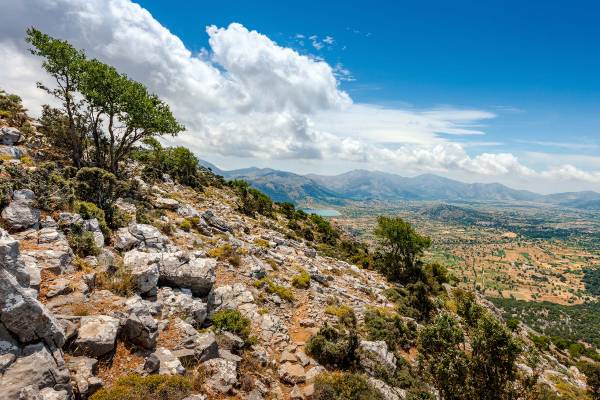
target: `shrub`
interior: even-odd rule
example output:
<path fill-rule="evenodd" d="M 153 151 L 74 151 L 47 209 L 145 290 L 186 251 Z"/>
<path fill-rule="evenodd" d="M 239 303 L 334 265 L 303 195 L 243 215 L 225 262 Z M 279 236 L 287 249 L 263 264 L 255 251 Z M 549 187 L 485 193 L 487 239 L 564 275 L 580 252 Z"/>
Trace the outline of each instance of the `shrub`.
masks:
<path fill-rule="evenodd" d="M 99 226 L 106 239 L 109 235 L 110 237 L 111 231 L 107 224 L 105 219 L 105 215 L 104 211 L 95 205 L 94 203 L 82 201 L 76 201 L 74 207 L 74 211 L 79 214 L 84 220 L 96 218 L 98 220 Z"/>
<path fill-rule="evenodd" d="M 541 336 L 533 335 L 532 334 L 531 339 L 535 346 L 539 349 L 545 351 L 549 350 L 551 340 L 550 338 L 546 336 Z"/>
<path fill-rule="evenodd" d="M 40 165 L 34 169 L 25 169 L 19 165 L 7 165 L 2 168 L 8 175 L 7 179 L 3 177 L 0 182 L 2 189 L 3 195 L 6 195 L 12 190 L 28 188 L 36 193 L 36 201 L 37 207 L 47 211 L 54 211 L 68 208 L 72 203 L 74 199 L 74 191 L 71 182 L 65 178 L 55 163 L 48 162 Z M 3 201 L 9 201 L 8 197 L 4 197 Z"/>
<path fill-rule="evenodd" d="M 192 227 L 192 223 L 187 219 L 186 219 L 182 221 L 179 226 L 183 231 L 188 232 L 190 231 Z"/>
<path fill-rule="evenodd" d="M 254 244 L 260 247 L 265 248 L 269 248 L 270 246 L 268 241 L 261 238 L 257 238 L 254 240 Z"/>
<path fill-rule="evenodd" d="M 306 345 L 306 350 L 308 354 L 324 365 L 344 369 L 349 368 L 355 364 L 356 360 L 356 350 L 359 343 L 359 339 L 354 329 L 346 332 L 336 328 L 326 323 L 318 332 L 309 339 Z"/>
<path fill-rule="evenodd" d="M 301 270 L 301 272 L 297 275 L 293 277 L 292 281 L 292 285 L 297 288 L 302 289 L 306 289 L 310 286 L 310 282 L 311 278 L 307 271 L 303 270 Z"/>
<path fill-rule="evenodd" d="M 189 378 L 180 376 L 151 375 L 144 377 L 137 375 L 130 375 L 119 378 L 111 387 L 101 389 L 90 397 L 90 400 L 181 400 L 188 396 L 192 391 L 192 384 Z"/>
<path fill-rule="evenodd" d="M 236 191 L 239 197 L 238 210 L 247 215 L 255 218 L 256 213 L 269 217 L 271 217 L 273 213 L 273 205 L 272 201 L 268 196 L 256 189 L 251 187 L 248 182 L 241 180 L 233 180 L 228 183 Z"/>
<path fill-rule="evenodd" d="M 519 324 L 519 320 L 514 318 L 513 318 L 506 320 L 506 324 L 507 328 L 514 332 L 515 331 L 518 329 Z"/>
<path fill-rule="evenodd" d="M 326 313 L 338 317 L 338 322 L 345 326 L 352 327 L 356 326 L 357 319 L 353 309 L 351 307 L 344 305 L 340 305 L 332 304 L 327 306 L 325 310 Z"/>
<path fill-rule="evenodd" d="M 96 277 L 96 286 L 99 288 L 108 290 L 119 296 L 128 297 L 134 293 L 136 286 L 135 280 L 132 274 L 126 269 L 122 263 L 119 263 L 115 269 L 107 271 L 99 272 Z"/>
<path fill-rule="evenodd" d="M 375 309 L 370 309 L 365 312 L 364 319 L 364 325 L 368 335 L 369 339 L 374 341 L 381 340 L 385 341 L 390 349 L 396 349 L 400 348 L 408 349 L 413 345 L 416 337 L 416 326 L 409 327 L 397 313 L 387 313 L 381 310 Z"/>
<path fill-rule="evenodd" d="M 81 257 L 94 256 L 98 255 L 100 253 L 100 249 L 95 242 L 95 238 L 92 232 L 86 231 L 73 232 L 68 235 L 68 239 L 69 245 L 75 254 Z"/>
<path fill-rule="evenodd" d="M 93 203 L 105 212 L 105 218 L 108 223 L 112 225 L 114 214 L 114 204 L 119 196 L 124 193 L 126 188 L 124 183 L 118 180 L 115 175 L 103 169 L 94 167 L 86 167 L 80 169 L 75 176 L 75 191 L 78 198 L 84 201 Z"/>
<path fill-rule="evenodd" d="M 241 315 L 241 313 L 237 310 L 222 310 L 215 313 L 212 318 L 213 326 L 216 330 L 224 330 L 235 334 L 244 339 L 248 338 L 250 334 L 250 329 L 251 321 L 247 318 Z"/>
<path fill-rule="evenodd" d="M 271 279 L 267 277 L 268 278 L 263 278 L 259 280 L 254 283 L 255 287 L 259 288 L 264 287 L 267 292 L 271 294 L 275 294 L 285 301 L 293 302 L 294 298 L 293 291 L 289 288 L 274 283 Z"/>
<path fill-rule="evenodd" d="M 324 373 L 317 376 L 314 386 L 314 399 L 319 400 L 383 400 L 384 398 L 377 388 L 372 387 L 364 377 L 357 374 L 342 372 L 334 372 L 332 373 Z"/>

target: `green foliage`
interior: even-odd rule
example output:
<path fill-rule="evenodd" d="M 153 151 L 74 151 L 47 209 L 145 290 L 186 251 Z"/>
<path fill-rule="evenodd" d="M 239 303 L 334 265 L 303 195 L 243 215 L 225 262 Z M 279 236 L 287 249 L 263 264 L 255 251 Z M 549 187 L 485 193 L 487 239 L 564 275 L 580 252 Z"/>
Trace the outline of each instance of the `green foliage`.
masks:
<path fill-rule="evenodd" d="M 238 208 L 241 212 L 251 217 L 255 217 L 257 213 L 269 217 L 273 216 L 273 203 L 268 196 L 256 189 L 251 187 L 250 184 L 242 180 L 233 180 L 228 183 L 237 193 L 239 197 Z"/>
<path fill-rule="evenodd" d="M 445 399 L 514 399 L 514 390 L 512 384 L 516 378 L 516 361 L 522 350 L 506 327 L 488 311 L 477 305 L 469 294 L 459 291 L 455 293 L 458 311 L 470 339 L 471 352 L 464 352 L 465 333 L 456 318 L 446 313 L 438 315 L 432 323 L 421 330 L 419 336 L 419 351 L 421 359 L 433 384 Z"/>
<path fill-rule="evenodd" d="M 76 201 L 74 207 L 74 212 L 79 213 L 84 220 L 96 218 L 98 220 L 100 228 L 105 238 L 110 236 L 111 231 L 107 224 L 105 218 L 105 212 L 93 203 L 82 201 Z"/>
<path fill-rule="evenodd" d="M 0 186 L 4 196 L 7 196 L 10 191 L 20 189 L 30 189 L 36 193 L 36 204 L 41 210 L 52 211 L 59 210 L 68 208 L 74 200 L 74 191 L 71 182 L 65 178 L 55 163 L 47 162 L 39 165 L 33 169 L 25 169 L 19 165 L 10 165 L 2 166 L 1 169 L 8 174 L 6 178 L 0 178 Z M 5 197 L 2 201 L 7 202 L 9 197 Z"/>
<path fill-rule="evenodd" d="M 79 232 L 72 232 L 68 235 L 68 239 L 69 245 L 75 254 L 81 257 L 91 256 L 95 256 L 100 254 L 100 249 L 96 244 L 94 236 L 91 232 L 87 231 L 81 231 Z"/>
<path fill-rule="evenodd" d="M 294 302 L 294 296 L 293 291 L 289 288 L 274 283 L 270 278 L 266 277 L 255 282 L 254 286 L 258 288 L 264 288 L 267 293 L 274 294 L 278 296 L 282 299 L 290 302 Z"/>
<path fill-rule="evenodd" d="M 179 226 L 183 231 L 188 232 L 190 231 L 192 227 L 192 223 L 188 219 L 184 219 L 180 224 Z"/>
<path fill-rule="evenodd" d="M 111 387 L 101 389 L 91 396 L 89 400 L 181 400 L 188 396 L 192 391 L 192 384 L 189 378 L 181 376 L 150 375 L 144 377 L 137 375 L 130 375 L 119 378 Z"/>
<path fill-rule="evenodd" d="M 4 121 L 9 126 L 20 128 L 28 124 L 28 118 L 26 112 L 27 110 L 23 107 L 21 98 L 17 95 L 13 94 L 9 94 L 0 88 L 0 121 Z"/>
<path fill-rule="evenodd" d="M 324 373 L 317 376 L 314 385 L 314 400 L 383 400 L 384 398 L 378 390 L 370 385 L 366 379 L 361 375 L 345 372 L 334 372 L 330 373 Z"/>
<path fill-rule="evenodd" d="M 585 373 L 588 388 L 588 392 L 593 399 L 600 399 L 600 362 L 592 363 L 586 362 L 584 363 L 580 363 L 578 366 L 581 372 Z"/>
<path fill-rule="evenodd" d="M 403 283 L 413 281 L 418 258 L 423 254 L 423 251 L 431 245 L 431 238 L 418 234 L 409 223 L 398 217 L 397 218 L 380 216 L 378 219 L 378 225 L 374 232 L 379 241 L 380 251 L 377 264 L 377 269 L 391 281 L 399 282 Z"/>
<path fill-rule="evenodd" d="M 594 266 L 596 267 L 583 268 L 583 273 L 584 275 L 582 280 L 584 283 L 586 290 L 592 295 L 596 296 L 600 296 L 600 266 Z"/>
<path fill-rule="evenodd" d="M 549 337 L 541 335 L 539 336 L 535 335 L 531 335 L 530 338 L 536 347 L 541 350 L 545 351 L 549 350 L 550 344 L 551 344 L 551 340 Z"/>
<path fill-rule="evenodd" d="M 356 350 L 360 342 L 355 329 L 345 329 L 341 326 L 337 328 L 326 323 L 318 332 L 310 338 L 306 344 L 306 350 L 308 354 L 317 360 L 320 364 L 341 369 L 348 369 L 356 363 Z"/>
<path fill-rule="evenodd" d="M 299 274 L 293 277 L 292 281 L 292 285 L 297 288 L 302 289 L 306 289 L 310 286 L 310 282 L 311 278 L 307 271 L 303 270 L 301 270 Z"/>
<path fill-rule="evenodd" d="M 70 153 L 74 166 L 81 167 L 87 161 L 116 173 L 120 164 L 130 153 L 135 145 L 144 139 L 167 134 L 175 135 L 184 129 L 174 118 L 168 106 L 155 95 L 148 92 L 145 86 L 120 73 L 114 68 L 95 59 L 88 60 L 83 51 L 76 49 L 66 41 L 53 38 L 31 27 L 27 32 L 27 40 L 32 46 L 31 52 L 43 58 L 43 68 L 56 82 L 56 88 L 40 87 L 58 99 L 62 106 L 61 113 L 48 110 L 46 121 L 46 130 L 54 139 L 65 138 L 63 143 Z M 86 161 L 88 143 L 94 148 L 92 159 Z"/>
<path fill-rule="evenodd" d="M 315 214 L 311 214 L 310 219 L 315 226 L 317 231 L 319 235 L 319 240 L 323 243 L 331 245 L 335 245 L 339 236 L 339 234 L 337 230 L 333 228 L 329 221 L 319 215 Z"/>
<path fill-rule="evenodd" d="M 325 308 L 325 313 L 336 316 L 340 325 L 353 329 L 355 328 L 357 323 L 357 319 L 353 309 L 347 305 L 331 304 Z"/>
<path fill-rule="evenodd" d="M 390 349 L 395 350 L 403 349 L 408 350 L 414 344 L 416 337 L 416 325 L 409 326 L 397 313 L 385 312 L 378 309 L 369 309 L 365 312 L 364 319 L 364 327 L 367 333 L 369 339 L 374 341 L 381 340 L 385 341 Z"/>
<path fill-rule="evenodd" d="M 215 313 L 212 318 L 213 326 L 216 330 L 228 331 L 237 335 L 244 339 L 248 339 L 250 332 L 251 321 L 245 317 L 237 310 L 222 310 Z"/>
<path fill-rule="evenodd" d="M 159 142 L 153 137 L 149 137 L 144 140 L 144 144 L 148 146 L 148 149 L 139 149 L 133 152 L 132 156 L 145 165 L 143 172 L 143 176 L 148 179 L 155 180 L 162 180 L 164 174 L 168 174 L 171 178 L 180 183 L 196 189 L 202 189 L 202 178 L 200 173 L 199 160 L 191 151 L 184 147 L 171 147 L 163 148 Z"/>
<path fill-rule="evenodd" d="M 119 296 L 126 297 L 132 296 L 136 288 L 136 280 L 129 270 L 120 262 L 116 267 L 111 268 L 108 270 L 99 272 L 96 276 L 96 287 L 100 289 L 105 289 Z"/>
<path fill-rule="evenodd" d="M 109 225 L 113 225 L 115 215 L 114 204 L 119 196 L 125 192 L 126 186 L 124 182 L 118 180 L 115 175 L 103 169 L 94 167 L 83 167 L 75 174 L 75 191 L 78 198 L 84 201 L 93 203 L 103 210 L 105 214 L 105 219 Z"/>
<path fill-rule="evenodd" d="M 596 348 L 600 347 L 600 302 L 591 302 L 569 306 L 546 302 L 533 302 L 504 298 L 489 298 L 495 305 L 504 311 L 505 318 L 517 318 L 535 330 L 547 336 L 563 338 L 573 342 L 581 340 L 594 345 Z"/>

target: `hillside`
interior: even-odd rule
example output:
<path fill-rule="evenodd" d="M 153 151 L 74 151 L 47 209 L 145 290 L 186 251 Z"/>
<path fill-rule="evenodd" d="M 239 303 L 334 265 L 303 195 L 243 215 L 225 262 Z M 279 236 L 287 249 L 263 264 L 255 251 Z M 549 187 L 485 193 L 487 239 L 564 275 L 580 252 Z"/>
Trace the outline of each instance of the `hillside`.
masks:
<path fill-rule="evenodd" d="M 138 81 L 63 41 L 30 27 L 26 39 L 57 87 L 48 88 L 60 107 L 43 106 L 39 119 L 31 118 L 18 96 L 0 91 L 0 398 L 8 400 L 170 400 L 245 399 L 383 400 L 484 399 L 494 400 L 591 399 L 600 389 L 598 353 L 593 346 L 574 354 L 515 319 L 507 318 L 478 291 L 464 290 L 444 264 L 426 261 L 424 254 L 433 242 L 403 218 L 381 216 L 374 231 L 377 241 L 372 246 L 344 232 L 334 222 L 274 200 L 243 180 L 217 176 L 187 148 L 162 146 L 161 136 L 185 134 L 185 127 L 177 121 L 167 104 Z M 272 170 L 246 169 L 227 177 L 252 179 L 283 200 L 306 196 L 336 200 L 346 190 L 361 196 L 360 184 L 383 191 L 395 176 L 357 172 L 358 187 L 347 179 L 325 186 L 310 178 Z M 412 191 L 447 197 L 472 195 L 529 196 L 504 187 L 467 185 L 433 176 L 406 178 Z M 441 216 L 456 216 L 467 209 L 444 207 L 435 212 Z M 593 274 L 586 284 L 596 285 Z"/>
<path fill-rule="evenodd" d="M 276 205 L 238 184 L 228 185 L 204 168 L 194 172 L 193 179 L 172 166 L 156 164 L 156 152 L 170 152 L 170 148 L 139 149 L 116 181 L 123 187 L 114 193 L 114 206 L 112 219 L 92 201 L 101 189 L 104 197 L 112 192 L 100 188 L 114 180 L 105 170 L 83 167 L 74 176 L 70 169 L 59 170 L 48 158 L 50 147 L 30 146 L 31 138 L 44 138 L 34 127 L 27 135 L 14 127 L 1 129 L 3 154 L 19 154 L 0 165 L 1 186 L 5 188 L 0 236 L 0 326 L 3 398 L 70 399 L 114 400 L 134 391 L 139 399 L 154 399 L 157 384 L 174 399 L 213 399 L 235 398 L 328 399 L 328 393 L 342 393 L 357 384 L 366 399 L 431 399 L 442 387 L 419 372 L 422 367 L 433 368 L 445 355 L 435 353 L 437 332 L 449 317 L 465 335 L 454 349 L 473 365 L 498 361 L 474 358 L 459 350 L 465 346 L 480 346 L 476 336 L 492 333 L 474 326 L 464 308 L 473 309 L 510 344 L 517 339 L 525 351 L 510 347 L 502 350 L 514 355 L 510 379 L 501 386 L 508 391 L 540 373 L 539 381 L 527 393 L 573 393 L 585 399 L 585 379 L 568 353 L 554 347 L 538 348 L 533 333 L 525 325 L 506 328 L 498 310 L 483 298 L 449 286 L 444 269 L 425 270 L 425 296 L 411 283 L 400 285 L 365 267 L 372 262 L 361 246 L 321 218 Z M 437 214 L 466 212 L 461 208 L 443 207 Z M 540 356 L 533 365 L 525 355 L 534 348 Z M 172 176 L 148 172 L 168 167 Z M 260 176 L 278 178 L 274 171 L 260 171 Z M 468 386 L 478 393 L 491 388 Z M 483 369 L 473 367 L 465 378 Z"/>

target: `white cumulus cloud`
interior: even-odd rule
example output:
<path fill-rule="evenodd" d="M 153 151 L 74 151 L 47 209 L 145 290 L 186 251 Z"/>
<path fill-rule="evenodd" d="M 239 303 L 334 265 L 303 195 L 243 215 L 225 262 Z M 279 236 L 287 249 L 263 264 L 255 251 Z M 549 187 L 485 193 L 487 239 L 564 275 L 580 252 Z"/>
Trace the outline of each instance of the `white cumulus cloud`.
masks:
<path fill-rule="evenodd" d="M 565 164 L 542 170 L 535 170 L 523 164 L 515 155 L 508 153 L 487 153 L 468 155 L 465 146 L 451 139 L 459 135 L 484 135 L 486 122 L 494 118 L 496 114 L 481 110 L 446 108 L 423 110 L 383 107 L 378 105 L 353 102 L 349 94 L 340 88 L 340 81 L 353 79 L 351 73 L 341 63 L 333 67 L 323 60 L 302 54 L 278 44 L 267 36 L 238 23 L 232 23 L 226 27 L 210 26 L 197 35 L 207 35 L 209 47 L 198 55 L 190 52 L 181 40 L 158 22 L 147 10 L 129 0 L 22 0 L 3 5 L 0 17 L 0 87 L 21 95 L 34 113 L 48 98 L 34 86 L 36 81 L 49 79 L 40 68 L 40 60 L 29 54 L 23 39 L 27 26 L 34 26 L 56 37 L 67 39 L 77 47 L 85 49 L 89 56 L 101 59 L 145 84 L 170 104 L 176 116 L 188 129 L 172 143 L 185 143 L 202 157 L 247 157 L 251 160 L 294 160 L 296 166 L 304 160 L 335 161 L 339 163 L 362 163 L 368 168 L 404 171 L 459 172 L 475 176 L 518 177 L 551 181 L 572 180 L 600 184 L 600 173 L 587 171 Z M 335 42 L 334 38 L 310 36 L 311 44 L 318 49 Z"/>

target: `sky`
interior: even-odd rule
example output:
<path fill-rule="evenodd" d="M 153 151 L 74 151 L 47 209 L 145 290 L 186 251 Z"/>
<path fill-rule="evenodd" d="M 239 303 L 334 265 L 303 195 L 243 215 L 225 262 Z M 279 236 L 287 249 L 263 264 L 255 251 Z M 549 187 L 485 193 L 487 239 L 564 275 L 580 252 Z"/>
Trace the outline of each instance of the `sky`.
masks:
<path fill-rule="evenodd" d="M 188 129 L 178 137 L 165 139 L 165 144 L 189 146 L 199 157 L 226 169 L 254 166 L 275 168 L 300 173 L 338 174 L 353 169 L 379 170 L 410 176 L 429 172 L 469 182 L 498 182 L 543 193 L 600 189 L 600 54 L 597 50 L 600 37 L 600 25 L 595 21 L 600 5 L 592 1 L 524 1 L 382 1 L 224 2 L 143 0 L 14 0 L 2 5 L 0 17 L 0 88 L 19 94 L 34 115 L 42 104 L 52 102 L 34 84 L 48 79 L 23 40 L 25 29 L 32 25 L 56 37 L 62 38 L 142 82 L 168 102 L 177 117 Z"/>

